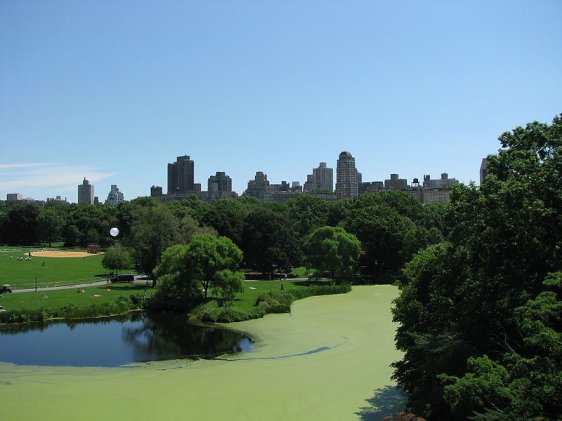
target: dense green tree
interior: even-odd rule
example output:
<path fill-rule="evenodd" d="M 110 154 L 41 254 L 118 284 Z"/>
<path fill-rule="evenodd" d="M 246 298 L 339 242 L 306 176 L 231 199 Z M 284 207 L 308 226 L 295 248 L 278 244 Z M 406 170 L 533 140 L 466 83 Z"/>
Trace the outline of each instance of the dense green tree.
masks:
<path fill-rule="evenodd" d="M 421 251 L 405 269 L 406 281 L 393 310 L 395 321 L 400 323 L 396 339 L 397 347 L 405 352 L 403 359 L 396 364 L 395 379 L 408 394 L 413 411 L 434 419 L 462 419 L 475 414 L 483 419 L 545 419 L 562 414 L 560 378 L 560 296 L 553 280 L 562 269 L 562 155 L 562 119 L 558 115 L 551 125 L 532 123 L 503 134 L 500 138 L 502 148 L 497 155 L 489 157 L 489 174 L 480 188 L 473 186 L 460 186 L 454 189 L 444 222 L 449 225 L 448 242 Z"/>
<path fill-rule="evenodd" d="M 62 234 L 62 229 L 64 225 L 64 219 L 60 212 L 52 208 L 43 208 L 40 212 L 37 218 L 37 222 L 40 239 L 48 243 L 50 248 L 52 246 L 52 242 L 59 240 Z"/>
<path fill-rule="evenodd" d="M 244 223 L 242 247 L 246 266 L 265 274 L 271 274 L 276 270 L 288 271 L 293 266 L 300 262 L 301 254 L 296 236 L 290 227 L 288 219 L 281 214 L 272 211 L 266 208 L 259 207 L 255 209 L 248 214 Z"/>
<path fill-rule="evenodd" d="M 305 194 L 293 199 L 288 202 L 289 210 L 289 218 L 293 223 L 293 227 L 296 233 L 302 238 L 318 228 L 327 225 L 329 211 L 330 207 L 329 203 L 325 200 L 315 196 Z"/>
<path fill-rule="evenodd" d="M 224 199 L 222 200 L 216 200 L 210 203 L 209 207 L 205 211 L 202 216 L 202 223 L 215 229 L 219 235 L 228 237 L 239 246 L 242 244 L 242 237 L 244 222 L 245 218 L 249 211 L 249 206 L 241 201 L 236 199 Z M 253 204 L 254 207 L 259 204 Z"/>
<path fill-rule="evenodd" d="M 102 259 L 102 266 L 114 272 L 133 267 L 133 260 L 131 252 L 127 249 L 118 243 L 114 245 L 107 248 Z"/>
<path fill-rule="evenodd" d="M 415 229 L 415 225 L 409 218 L 402 216 L 395 210 L 385 205 L 374 205 L 369 207 L 356 209 L 350 212 L 346 218 L 341 223 L 346 230 L 354 235 L 361 241 L 363 252 L 361 262 L 368 274 L 375 275 L 385 272 L 392 272 L 398 270 L 411 256 L 411 250 L 407 242 L 411 231 Z"/>
<path fill-rule="evenodd" d="M 190 276 L 200 282 L 204 292 L 204 297 L 206 300 L 209 288 L 219 290 L 223 289 L 228 292 L 229 296 L 233 298 L 232 293 L 241 291 L 243 276 L 237 271 L 242 260 L 242 252 L 228 237 L 218 237 L 207 234 L 195 234 L 188 246 L 187 257 L 189 264 Z"/>
<path fill-rule="evenodd" d="M 336 227 L 324 226 L 315 230 L 308 236 L 304 239 L 303 249 L 307 266 L 316 269 L 320 275 L 327 273 L 331 279 L 341 282 L 350 282 L 355 274 L 361 250 L 361 243 L 354 235 L 347 232 L 341 227 Z"/>
<path fill-rule="evenodd" d="M 157 288 L 154 301 L 158 306 L 179 310 L 188 309 L 207 297 L 209 289 L 213 289 L 217 294 L 230 300 L 234 298 L 235 293 L 241 291 L 243 276 L 238 270 L 242 257 L 242 253 L 231 240 L 226 237 L 218 237 L 207 234 L 195 234 L 189 244 L 172 246 L 165 250 L 155 272 L 161 280 Z"/>
<path fill-rule="evenodd" d="M 132 228 L 132 247 L 135 252 L 135 258 L 137 269 L 141 272 L 154 277 L 154 283 L 156 283 L 156 279 L 153 275 L 154 268 L 158 265 L 161 256 L 165 249 L 177 242 L 179 232 L 178 221 L 170 211 L 163 205 L 138 208 L 135 214 L 135 219 Z"/>
<path fill-rule="evenodd" d="M 26 203 L 15 203 L 9 206 L 4 219 L 2 230 L 2 237 L 5 242 L 12 245 L 29 245 L 37 243 L 39 239 L 39 231 L 37 225 L 37 219 L 40 212 L 38 207 L 32 204 Z"/>

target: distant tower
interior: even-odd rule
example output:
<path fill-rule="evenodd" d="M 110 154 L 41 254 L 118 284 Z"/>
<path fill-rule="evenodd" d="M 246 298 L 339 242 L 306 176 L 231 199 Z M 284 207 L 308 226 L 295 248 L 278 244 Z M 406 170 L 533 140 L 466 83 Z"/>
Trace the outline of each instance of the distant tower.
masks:
<path fill-rule="evenodd" d="M 487 158 L 483 158 L 481 162 L 480 171 L 480 185 L 482 185 L 484 180 L 486 177 L 488 173 L 488 160 Z"/>
<path fill-rule="evenodd" d="M 355 165 L 355 158 L 352 157 L 351 153 L 345 151 L 340 154 L 337 163 L 336 188 L 336 197 L 339 199 L 357 196 L 358 192 L 357 171 Z"/>
<path fill-rule="evenodd" d="M 168 163 L 168 194 L 189 194 L 194 192 L 194 161 L 191 160 L 189 156 L 185 155 L 183 156 L 177 157 L 177 161 L 173 163 Z"/>
<path fill-rule="evenodd" d="M 87 204 L 94 204 L 94 186 L 89 184 L 89 182 L 85 177 L 81 185 L 78 185 L 78 204 L 86 203 Z"/>
<path fill-rule="evenodd" d="M 232 182 L 231 177 L 224 172 L 216 172 L 216 175 L 209 177 L 208 182 L 208 198 L 211 200 L 222 198 L 226 198 L 231 196 L 232 190 Z"/>
<path fill-rule="evenodd" d="M 323 193 L 333 193 L 333 169 L 327 167 L 325 162 L 320 162 L 319 167 L 313 169 L 313 174 L 315 185 L 315 192 L 321 191 Z"/>
<path fill-rule="evenodd" d="M 111 189 L 105 202 L 106 204 L 111 205 L 117 205 L 119 202 L 124 201 L 124 197 L 123 193 L 119 191 L 117 185 L 111 185 Z"/>
<path fill-rule="evenodd" d="M 270 184 L 267 178 L 267 175 L 262 172 L 256 172 L 254 180 L 249 180 L 247 189 L 243 195 L 249 197 L 254 197 L 261 200 L 265 200 L 267 195 L 267 190 Z"/>

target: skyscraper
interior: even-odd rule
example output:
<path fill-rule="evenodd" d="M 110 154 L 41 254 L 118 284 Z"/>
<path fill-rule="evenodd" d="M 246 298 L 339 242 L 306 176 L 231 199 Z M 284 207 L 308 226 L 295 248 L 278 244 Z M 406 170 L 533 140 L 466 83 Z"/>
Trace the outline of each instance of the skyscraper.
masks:
<path fill-rule="evenodd" d="M 225 172 L 216 172 L 216 175 L 209 177 L 208 182 L 208 199 L 211 200 L 222 198 L 226 198 L 232 195 L 232 182 L 231 177 L 225 174 Z"/>
<path fill-rule="evenodd" d="M 168 194 L 172 195 L 177 194 L 189 194 L 194 192 L 194 161 L 191 160 L 189 156 L 185 155 L 183 156 L 177 157 L 177 161 L 173 163 L 168 163 Z"/>
<path fill-rule="evenodd" d="M 325 193 L 333 193 L 333 169 L 327 167 L 325 162 L 320 162 L 319 167 L 313 169 L 313 174 L 315 185 L 315 191 Z"/>
<path fill-rule="evenodd" d="M 94 186 L 90 184 L 88 180 L 85 177 L 81 185 L 78 185 L 78 204 L 86 203 L 87 204 L 94 204 Z"/>
<path fill-rule="evenodd" d="M 350 152 L 345 151 L 340 153 L 337 163 L 336 188 L 336 195 L 337 199 L 357 196 L 358 192 L 357 171 L 355 165 L 355 158 L 353 158 Z"/>
<path fill-rule="evenodd" d="M 119 202 L 124 201 L 124 197 L 123 193 L 119 191 L 117 185 L 111 185 L 111 189 L 105 202 L 106 204 L 113 205 L 117 205 Z"/>

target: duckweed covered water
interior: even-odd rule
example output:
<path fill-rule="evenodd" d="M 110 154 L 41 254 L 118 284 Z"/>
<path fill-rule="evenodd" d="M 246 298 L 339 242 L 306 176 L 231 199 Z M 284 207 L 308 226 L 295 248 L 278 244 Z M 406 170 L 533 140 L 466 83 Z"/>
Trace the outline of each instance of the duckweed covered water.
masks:
<path fill-rule="evenodd" d="M 271 420 L 381 420 L 383 415 L 398 410 L 401 400 L 393 388 L 391 363 L 401 357 L 393 342 L 396 325 L 391 322 L 390 303 L 398 294 L 397 288 L 389 286 L 362 286 L 345 295 L 313 297 L 294 303 L 291 314 L 269 315 L 262 319 L 228 325 L 258 338 L 253 351 L 234 358 L 195 361 L 179 360 L 143 364 L 133 369 L 113 368 L 37 367 L 0 364 L 0 394 L 2 401 L 0 412 L 2 419 L 17 420 L 108 419 Z"/>

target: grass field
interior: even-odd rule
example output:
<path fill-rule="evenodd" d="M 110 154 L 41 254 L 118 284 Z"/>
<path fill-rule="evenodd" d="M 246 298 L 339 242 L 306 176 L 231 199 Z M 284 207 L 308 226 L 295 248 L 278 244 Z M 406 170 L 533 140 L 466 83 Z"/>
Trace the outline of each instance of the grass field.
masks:
<path fill-rule="evenodd" d="M 29 247 L 1 247 L 0 252 L 0 284 L 10 284 L 13 289 L 35 288 L 37 280 L 37 287 L 46 287 L 77 284 L 102 280 L 108 277 L 107 270 L 101 265 L 103 255 L 93 255 L 82 258 L 62 258 L 36 257 L 26 260 L 27 253 L 34 249 Z"/>
<path fill-rule="evenodd" d="M 78 293 L 76 288 L 70 289 L 46 291 L 5 294 L 0 297 L 0 303 L 6 310 L 11 311 L 55 310 L 71 304 L 81 307 L 97 304 L 113 303 L 117 297 L 122 296 L 128 297 L 133 294 L 138 294 L 143 295 L 145 290 L 145 286 L 137 284 L 111 284 L 109 285 L 89 287 L 83 289 L 84 292 Z M 150 288 L 146 291 L 148 296 L 154 290 Z"/>

